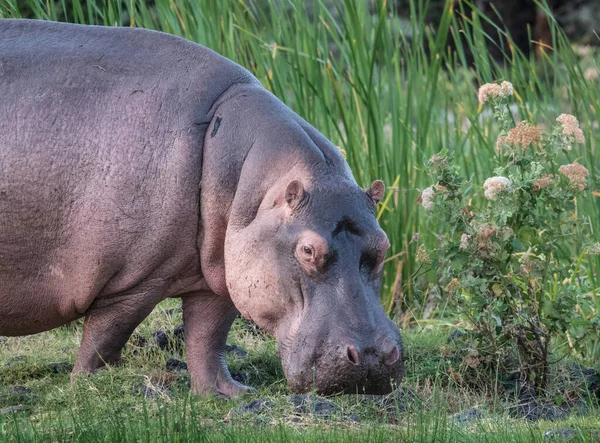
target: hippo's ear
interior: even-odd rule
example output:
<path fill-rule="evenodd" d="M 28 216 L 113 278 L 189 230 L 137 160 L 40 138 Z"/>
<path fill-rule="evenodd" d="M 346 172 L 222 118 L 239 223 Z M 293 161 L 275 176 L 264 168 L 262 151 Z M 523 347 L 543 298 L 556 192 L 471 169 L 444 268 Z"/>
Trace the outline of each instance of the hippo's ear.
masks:
<path fill-rule="evenodd" d="M 375 204 L 379 203 L 383 198 L 385 191 L 385 186 L 382 180 L 374 180 L 371 185 L 366 191 L 367 195 L 375 202 Z"/>
<path fill-rule="evenodd" d="M 285 193 L 285 199 L 290 208 L 294 209 L 301 203 L 305 195 L 304 187 L 301 182 L 295 180 L 290 182 L 287 187 Z"/>

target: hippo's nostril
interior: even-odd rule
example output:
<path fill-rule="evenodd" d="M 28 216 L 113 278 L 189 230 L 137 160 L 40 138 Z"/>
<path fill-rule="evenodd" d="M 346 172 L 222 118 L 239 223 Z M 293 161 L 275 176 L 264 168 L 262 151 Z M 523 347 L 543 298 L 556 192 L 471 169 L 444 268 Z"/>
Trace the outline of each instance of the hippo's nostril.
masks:
<path fill-rule="evenodd" d="M 357 349 L 353 346 L 348 346 L 347 353 L 348 358 L 351 363 L 356 366 L 358 366 L 360 362 L 359 359 L 359 353 Z"/>
<path fill-rule="evenodd" d="M 399 350 L 397 346 L 394 346 L 394 347 L 391 352 L 384 356 L 384 364 L 390 366 L 397 362 L 399 358 Z"/>

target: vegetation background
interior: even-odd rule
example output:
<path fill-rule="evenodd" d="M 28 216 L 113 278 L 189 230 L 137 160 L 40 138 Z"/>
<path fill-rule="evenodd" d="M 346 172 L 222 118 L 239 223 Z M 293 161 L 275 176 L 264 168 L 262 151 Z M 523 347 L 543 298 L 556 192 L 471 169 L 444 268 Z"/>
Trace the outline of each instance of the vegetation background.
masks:
<path fill-rule="evenodd" d="M 284 401 L 287 392 L 272 340 L 252 333 L 239 321 L 232 333 L 232 340 L 253 352 L 247 359 L 230 357 L 233 367 L 245 372 L 262 397 L 273 397 L 275 404 L 267 418 L 224 418 L 234 404 L 216 401 L 200 402 L 187 396 L 184 374 L 165 370 L 164 362 L 182 354 L 133 344 L 125 352 L 125 365 L 69 386 L 67 375 L 48 367 L 48 361 L 72 361 L 81 332 L 78 323 L 40 336 L 0 341 L 0 409 L 17 403 L 29 406 L 29 413 L 0 415 L 0 430 L 8 441 L 98 440 L 185 441 L 195 439 L 235 440 L 312 438 L 316 440 L 401 438 L 426 441 L 435 440 L 493 441 L 541 439 L 549 424 L 513 422 L 505 396 L 463 383 L 467 371 L 454 363 L 447 336 L 463 324 L 447 307 L 434 275 L 425 273 L 415 259 L 417 244 L 411 241 L 418 232 L 423 241 L 436 241 L 423 209 L 415 203 L 422 190 L 431 184 L 424 170 L 425 160 L 445 147 L 453 154 L 465 174 L 478 184 L 494 174 L 491 167 L 498 127 L 477 101 L 477 87 L 484 83 L 508 79 L 514 86 L 516 100 L 511 109 L 516 121 L 524 119 L 548 126 L 562 112 L 578 116 L 587 142 L 574 147 L 565 160 L 577 160 L 590 170 L 590 182 L 597 182 L 599 170 L 600 104 L 598 38 L 589 24 L 599 12 L 595 2 L 506 1 L 499 9 L 484 1 L 371 0 L 367 1 L 287 0 L 87 0 L 0 0 L 0 17 L 31 17 L 80 23 L 143 27 L 172 33 L 207 46 L 251 70 L 265 86 L 342 148 L 359 184 L 366 186 L 374 179 L 383 178 L 389 189 L 377 215 L 392 244 L 385 268 L 382 301 L 387 312 L 403 327 L 407 343 L 407 383 L 424 401 L 422 407 L 406 412 L 403 406 L 384 413 L 381 405 L 363 403 L 355 398 L 335 398 L 340 413 L 335 421 L 324 421 L 312 414 L 296 423 L 297 414 Z M 140 336 L 152 341 L 152 331 L 173 329 L 181 317 L 177 306 L 166 302 L 140 328 Z M 600 189 L 592 187 L 578 203 L 578 211 L 588 215 L 588 229 L 597 242 L 600 238 Z M 600 339 L 590 336 L 583 353 L 569 353 L 568 343 L 556 343 L 568 362 L 599 367 Z M 598 257 L 586 256 L 581 264 L 598 310 Z M 483 406 L 489 417 L 463 427 L 450 415 L 475 405 Z M 588 415 L 569 419 L 579 438 L 588 440 L 600 423 Z M 564 398 L 566 387 L 558 383 L 552 396 Z M 145 399 L 148 386 L 158 394 Z M 355 413 L 361 418 L 357 423 L 347 419 Z M 13 392 L 22 383 L 28 391 Z M 581 251 L 564 251 L 565 258 Z"/>

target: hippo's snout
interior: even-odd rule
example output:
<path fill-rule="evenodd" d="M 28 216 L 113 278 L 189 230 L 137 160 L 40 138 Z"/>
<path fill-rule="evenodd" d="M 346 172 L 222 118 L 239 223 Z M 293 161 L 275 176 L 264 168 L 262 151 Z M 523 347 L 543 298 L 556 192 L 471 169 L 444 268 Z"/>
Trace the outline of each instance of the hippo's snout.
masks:
<path fill-rule="evenodd" d="M 399 337 L 389 340 L 375 341 L 368 343 L 350 342 L 353 344 L 336 345 L 332 343 L 323 344 L 320 355 L 313 356 L 311 362 L 293 359 L 286 368 L 286 376 L 292 390 L 296 392 L 306 392 L 315 390 L 322 395 L 328 395 L 338 393 L 371 394 L 383 394 L 391 392 L 394 386 L 401 381 L 404 372 L 402 343 Z M 346 343 L 342 340 L 336 340 L 337 343 Z"/>

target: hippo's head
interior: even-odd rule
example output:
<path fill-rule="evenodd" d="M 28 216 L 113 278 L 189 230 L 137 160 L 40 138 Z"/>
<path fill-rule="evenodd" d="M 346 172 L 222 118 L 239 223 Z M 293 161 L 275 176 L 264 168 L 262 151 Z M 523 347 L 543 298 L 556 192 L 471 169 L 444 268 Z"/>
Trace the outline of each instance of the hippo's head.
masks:
<path fill-rule="evenodd" d="M 384 187 L 382 181 L 375 181 L 366 192 L 350 180 L 287 181 L 267 194 L 252 222 L 241 229 L 229 228 L 225 245 L 226 277 L 232 300 L 242 314 L 276 336 L 286 377 L 293 392 L 305 392 L 313 389 L 322 394 L 342 392 L 355 393 L 386 393 L 403 377 L 403 348 L 398 328 L 385 314 L 380 301 L 380 286 L 383 264 L 390 243 L 375 218 L 375 205 L 383 197 Z"/>

